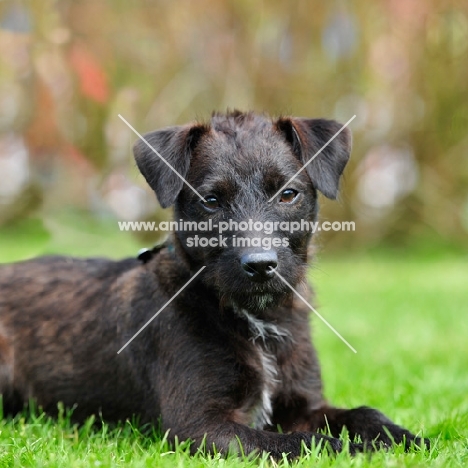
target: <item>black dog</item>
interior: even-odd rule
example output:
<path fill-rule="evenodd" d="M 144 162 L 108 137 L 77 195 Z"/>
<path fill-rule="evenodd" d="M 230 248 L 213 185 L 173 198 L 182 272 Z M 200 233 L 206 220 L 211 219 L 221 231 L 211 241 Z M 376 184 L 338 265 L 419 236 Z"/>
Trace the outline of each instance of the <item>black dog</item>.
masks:
<path fill-rule="evenodd" d="M 77 405 L 73 416 L 81 419 L 100 410 L 106 420 L 121 420 L 137 414 L 145 421 L 155 422 L 161 417 L 163 429 L 180 439 L 192 438 L 194 449 L 203 442 L 224 452 L 241 444 L 245 452 L 266 451 L 275 457 L 300 455 L 302 444 L 321 443 L 338 452 L 343 448 L 338 436 L 345 425 L 351 437 L 359 436 L 363 444 L 350 444 L 350 451 L 395 443 L 427 443 L 395 424 L 375 409 L 364 407 L 348 410 L 330 407 L 323 397 L 320 370 L 309 333 L 309 309 L 292 291 L 286 282 L 307 298 L 311 296 L 305 282 L 310 231 L 275 231 L 276 241 L 255 230 L 240 231 L 233 222 L 315 221 L 318 212 L 317 190 L 330 198 L 336 198 L 339 180 L 350 155 L 351 141 L 349 130 L 345 129 L 283 189 L 284 185 L 342 126 L 329 120 L 293 118 L 270 119 L 263 115 L 233 112 L 226 115 L 214 114 L 210 123 L 168 128 L 146 135 L 147 140 L 188 183 L 190 187 L 141 140 L 134 147 L 137 164 L 164 208 L 175 204 L 175 219 L 187 222 L 225 223 L 224 241 L 216 231 L 177 231 L 167 246 L 144 256 L 144 261 L 129 259 L 117 262 L 101 259 L 82 260 L 65 257 L 48 257 L 6 266 L 0 269 L 0 387 L 6 412 L 17 412 L 29 398 L 35 398 L 45 411 L 53 413 L 59 401 L 69 406 Z M 151 317 L 177 293 L 176 297 L 120 354 L 116 352 L 146 324 Z M 316 433 L 328 427 L 333 437 Z"/>

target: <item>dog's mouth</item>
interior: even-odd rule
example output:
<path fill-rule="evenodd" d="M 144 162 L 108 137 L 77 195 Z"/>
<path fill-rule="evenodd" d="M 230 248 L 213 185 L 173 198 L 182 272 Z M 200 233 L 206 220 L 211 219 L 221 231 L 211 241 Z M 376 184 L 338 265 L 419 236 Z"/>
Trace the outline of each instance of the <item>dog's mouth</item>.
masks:
<path fill-rule="evenodd" d="M 236 298 L 236 304 L 241 307 L 247 310 L 255 312 L 256 311 L 260 312 L 274 305 L 276 301 L 274 295 L 269 293 L 259 293 L 257 294 L 251 294 L 247 297 L 241 298 Z"/>
<path fill-rule="evenodd" d="M 220 290 L 221 294 L 227 294 L 240 299 L 256 298 L 255 301 L 260 300 L 260 298 L 265 298 L 272 301 L 277 300 L 289 292 L 289 288 L 278 278 L 273 278 L 266 282 L 257 283 L 252 281 L 246 280 L 221 285 Z"/>
<path fill-rule="evenodd" d="M 265 312 L 274 308 L 283 303 L 289 295 L 289 291 L 267 290 L 256 285 L 257 286 L 237 293 L 233 291 L 222 293 L 220 302 L 222 307 L 229 306 L 238 310 L 242 309 L 256 316 L 262 316 Z"/>

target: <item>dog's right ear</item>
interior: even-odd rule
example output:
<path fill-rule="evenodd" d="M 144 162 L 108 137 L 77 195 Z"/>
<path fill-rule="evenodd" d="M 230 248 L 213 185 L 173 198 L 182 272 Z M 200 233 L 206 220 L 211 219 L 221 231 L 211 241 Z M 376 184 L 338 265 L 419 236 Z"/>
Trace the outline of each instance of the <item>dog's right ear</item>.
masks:
<path fill-rule="evenodd" d="M 140 171 L 156 194 L 161 207 L 166 208 L 173 205 L 183 186 L 182 178 L 186 178 L 189 169 L 192 153 L 200 138 L 208 129 L 202 125 L 186 125 L 171 127 L 148 133 L 143 136 L 147 143 L 140 138 L 133 146 L 133 151 L 136 162 Z M 158 151 L 159 157 L 154 150 Z"/>

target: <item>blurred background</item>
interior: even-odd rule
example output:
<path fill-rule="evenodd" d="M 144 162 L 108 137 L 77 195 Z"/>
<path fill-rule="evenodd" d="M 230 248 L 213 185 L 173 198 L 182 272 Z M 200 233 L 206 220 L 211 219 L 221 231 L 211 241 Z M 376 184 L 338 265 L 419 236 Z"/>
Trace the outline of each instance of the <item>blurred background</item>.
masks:
<path fill-rule="evenodd" d="M 354 147 L 338 203 L 322 197 L 321 220 L 356 221 L 356 232 L 323 232 L 315 239 L 320 257 L 310 271 L 320 310 L 359 352 L 355 355 L 318 319 L 313 329 L 321 356 L 328 397 L 341 406 L 374 405 L 406 427 L 425 432 L 442 444 L 429 454 L 437 466 L 458 466 L 467 455 L 468 421 L 467 315 L 468 253 L 468 2 L 464 0 L 268 0 L 0 0 L 0 264 L 46 253 L 124 257 L 161 240 L 153 233 L 119 232 L 117 220 L 162 220 L 171 216 L 170 210 L 162 210 L 134 164 L 132 150 L 135 134 L 117 117 L 120 112 L 140 133 L 170 125 L 208 119 L 213 110 L 241 109 L 296 116 L 333 118 L 345 123 L 353 116 Z M 11 447 L 23 456 L 16 442 L 10 444 L 7 427 L 3 425 L 6 457 Z M 437 458 L 438 453 L 453 453 L 453 459 Z"/>
<path fill-rule="evenodd" d="M 464 0 L 438 1 L 434 0 L 278 1 L 217 0 L 179 1 L 68 0 L 4 1 L 0 1 L 0 242 L 3 246 L 1 261 L 31 255 L 44 250 L 65 249 L 64 239 L 73 239 L 75 252 L 90 253 L 90 246 L 120 256 L 117 220 L 151 220 L 168 218 L 136 170 L 131 151 L 135 136 L 116 115 L 121 114 L 141 133 L 161 127 L 209 117 L 212 111 L 236 108 L 299 116 L 335 118 L 344 123 L 353 115 L 354 151 L 343 182 L 340 203 L 323 200 L 322 219 L 356 221 L 356 233 L 322 233 L 319 241 L 332 251 L 389 247 L 462 250 L 468 249 L 468 3 Z M 126 244 L 133 246 L 158 240 L 151 233 L 139 234 Z"/>

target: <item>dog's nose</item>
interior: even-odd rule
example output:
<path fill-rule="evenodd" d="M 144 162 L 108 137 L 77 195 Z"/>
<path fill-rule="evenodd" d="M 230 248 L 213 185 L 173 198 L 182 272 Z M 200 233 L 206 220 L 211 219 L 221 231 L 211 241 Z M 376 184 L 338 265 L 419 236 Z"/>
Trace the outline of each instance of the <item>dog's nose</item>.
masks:
<path fill-rule="evenodd" d="M 241 258 L 240 262 L 243 270 L 248 277 L 254 281 L 265 281 L 273 277 L 278 264 L 277 254 L 271 250 L 267 252 L 244 254 Z"/>

